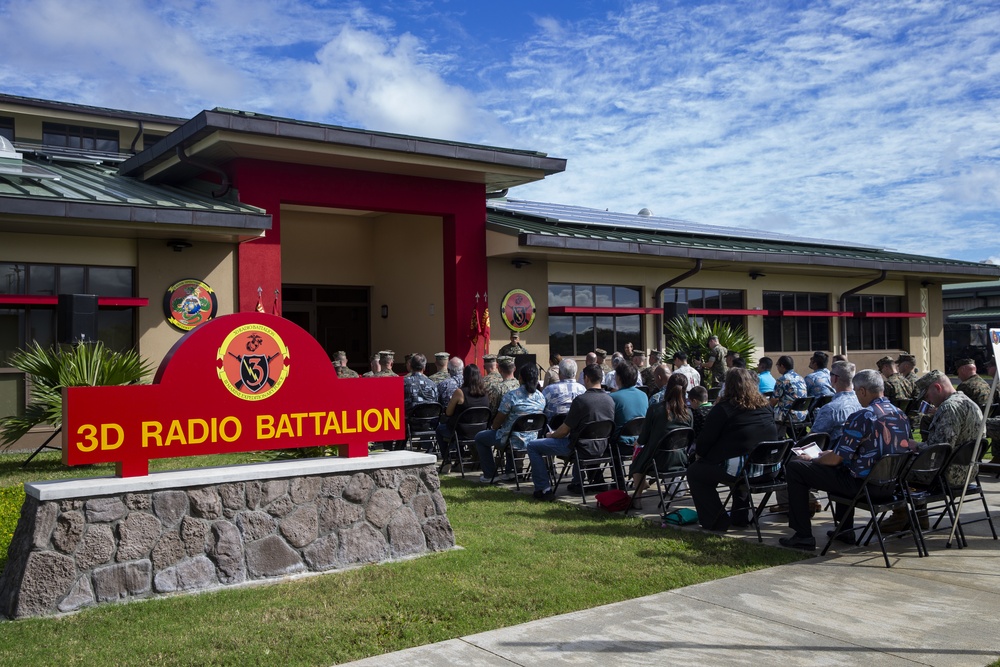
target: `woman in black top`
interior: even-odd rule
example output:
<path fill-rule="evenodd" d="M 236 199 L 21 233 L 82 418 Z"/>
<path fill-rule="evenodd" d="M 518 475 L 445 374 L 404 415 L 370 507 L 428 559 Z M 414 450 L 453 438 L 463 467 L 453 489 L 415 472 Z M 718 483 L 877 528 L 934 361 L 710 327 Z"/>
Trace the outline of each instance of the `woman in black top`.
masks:
<path fill-rule="evenodd" d="M 726 513 L 717 489 L 718 484 L 732 484 L 738 481 L 745 456 L 761 442 L 775 440 L 777 436 L 773 415 L 766 399 L 760 394 L 756 378 L 747 369 L 731 368 L 725 378 L 726 392 L 709 413 L 696 443 L 696 460 L 688 466 L 687 479 L 701 525 L 709 530 L 725 532 L 731 525 L 741 527 L 749 524 L 750 499 L 748 490 L 738 486 L 733 488 L 734 501 L 732 515 Z"/>
<path fill-rule="evenodd" d="M 479 368 L 476 364 L 470 364 L 464 367 L 462 386 L 455 390 L 445 411 L 446 421 L 438 426 L 437 433 L 440 447 L 443 454 L 443 461 L 440 471 L 441 475 L 450 472 L 451 457 L 450 444 L 459 418 L 464 411 L 473 407 L 489 407 L 489 398 Z"/>

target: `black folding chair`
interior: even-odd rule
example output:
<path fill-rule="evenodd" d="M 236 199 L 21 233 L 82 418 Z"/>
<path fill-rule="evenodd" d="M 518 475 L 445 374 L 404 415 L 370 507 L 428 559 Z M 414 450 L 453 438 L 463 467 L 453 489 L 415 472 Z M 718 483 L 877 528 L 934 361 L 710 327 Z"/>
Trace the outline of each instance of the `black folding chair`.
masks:
<path fill-rule="evenodd" d="M 671 430 L 656 445 L 646 445 L 656 447 L 652 460 L 652 475 L 646 475 L 653 479 L 659 499 L 658 509 L 665 515 L 670 505 L 676 498 L 686 479 L 687 471 L 686 465 L 678 466 L 678 462 L 683 461 L 690 455 L 695 439 L 694 428 L 682 427 Z M 637 488 L 633 495 L 633 500 L 643 497 Z"/>
<path fill-rule="evenodd" d="M 438 447 L 436 433 L 436 427 L 441 417 L 441 409 L 438 403 L 420 403 L 412 406 L 406 417 L 409 448 L 414 450 L 416 444 L 425 444 L 427 453 L 436 453 Z"/>
<path fill-rule="evenodd" d="M 817 410 L 831 402 L 833 395 L 826 395 L 819 397 L 815 397 L 808 410 L 805 422 L 811 429 L 815 419 L 815 414 Z"/>
<path fill-rule="evenodd" d="M 837 496 L 830 494 L 829 498 L 833 502 L 849 506 L 847 510 L 832 532 L 820 555 L 825 555 L 833 542 L 839 535 L 853 530 L 853 526 L 845 527 L 848 517 L 853 515 L 849 509 L 861 509 L 870 513 L 871 517 L 861 533 L 861 538 L 858 543 L 869 544 L 871 537 L 870 532 L 877 536 L 887 569 L 891 566 L 885 547 L 885 538 L 879 526 L 879 522 L 888 512 L 898 509 L 906 509 L 910 516 L 911 525 L 917 521 L 917 517 L 913 515 L 901 482 L 902 477 L 913 456 L 912 451 L 884 456 L 873 466 L 858 492 L 851 498 Z M 912 532 L 919 556 L 924 555 L 916 533 L 908 530 L 899 532 Z"/>
<path fill-rule="evenodd" d="M 792 439 L 797 440 L 804 436 L 807 431 L 808 421 L 811 407 L 816 399 L 812 397 L 802 397 L 794 400 L 785 415 L 787 419 L 788 428 Z M 804 412 L 805 416 L 800 420 L 795 417 L 795 412 Z"/>
<path fill-rule="evenodd" d="M 448 451 L 443 454 L 444 461 L 451 462 L 452 445 L 458 462 L 460 475 L 464 478 L 467 466 L 474 465 L 474 461 L 466 461 L 466 454 L 471 460 L 475 435 L 489 427 L 490 415 L 490 409 L 486 407 L 471 407 L 463 411 L 456 421 L 454 433 L 449 443 Z"/>
<path fill-rule="evenodd" d="M 610 444 L 610 439 L 615 426 L 613 420 L 606 420 L 585 423 L 572 443 L 572 451 L 569 457 L 559 457 L 564 463 L 553 488 L 556 492 L 570 466 L 575 464 L 580 480 L 580 493 L 583 504 L 587 504 L 586 489 L 605 485 L 604 471 L 609 470 L 614 474 L 615 461 Z"/>
<path fill-rule="evenodd" d="M 541 432 L 546 426 L 546 418 L 541 412 L 519 416 L 513 424 L 506 439 L 497 446 L 495 461 L 495 473 L 490 481 L 491 485 L 504 468 L 505 462 L 509 461 L 514 472 L 515 489 L 520 490 L 520 475 L 529 473 L 530 467 L 527 461 L 527 449 L 515 449 L 510 442 L 512 433 L 531 432 Z M 519 461 L 522 465 L 522 472 L 518 472 L 517 468 Z"/>
<path fill-rule="evenodd" d="M 625 465 L 625 460 L 631 460 L 635 447 L 633 443 L 622 443 L 621 439 L 627 437 L 637 437 L 641 431 L 646 417 L 636 417 L 625 423 L 619 433 L 617 439 L 612 446 L 612 454 L 615 459 L 615 477 L 618 488 L 624 490 L 627 488 L 627 472 Z"/>
<path fill-rule="evenodd" d="M 773 441 L 762 441 L 748 454 L 741 473 L 742 479 L 741 484 L 746 487 L 749 495 L 750 513 L 750 522 L 755 528 L 759 542 L 763 542 L 759 523 L 759 519 L 773 493 L 779 489 L 785 488 L 784 465 L 787 461 L 793 441 L 789 439 Z M 764 494 L 759 503 L 755 505 L 753 501 L 753 494 Z M 731 488 L 730 497 L 735 495 Z"/>
<path fill-rule="evenodd" d="M 826 451 L 830 448 L 830 437 L 828 433 L 818 432 L 811 432 L 807 435 L 806 435 L 794 443 L 794 447 L 798 448 L 802 447 L 806 447 L 813 444 L 817 445 L 821 450 Z"/>
<path fill-rule="evenodd" d="M 902 485 L 912 515 L 917 516 L 918 521 L 911 524 L 911 529 L 915 532 L 924 555 L 929 555 L 920 521 L 921 515 L 926 516 L 934 509 L 941 509 L 941 515 L 935 523 L 934 530 L 946 514 L 954 525 L 954 516 L 945 487 L 943 476 L 953 452 L 949 444 L 938 444 L 925 447 L 917 452 L 905 471 Z"/>
<path fill-rule="evenodd" d="M 942 475 L 949 503 L 954 513 L 954 519 L 957 523 L 956 532 L 959 538 L 960 546 L 967 546 L 963 526 L 984 521 L 988 522 L 994 540 L 999 538 L 977 473 L 971 476 L 963 498 L 961 487 L 956 488 L 948 484 L 946 474 Z M 944 470 L 954 465 L 961 466 L 969 465 L 983 457 L 987 443 L 988 442 L 984 439 L 980 441 L 969 441 L 956 446 Z M 963 510 L 966 501 L 971 500 L 978 500 L 982 505 L 985 515 L 981 518 L 966 521 L 962 521 L 960 515 L 960 499 Z M 934 527 L 940 522 L 940 516 Z M 950 547 L 950 540 L 947 546 Z"/>

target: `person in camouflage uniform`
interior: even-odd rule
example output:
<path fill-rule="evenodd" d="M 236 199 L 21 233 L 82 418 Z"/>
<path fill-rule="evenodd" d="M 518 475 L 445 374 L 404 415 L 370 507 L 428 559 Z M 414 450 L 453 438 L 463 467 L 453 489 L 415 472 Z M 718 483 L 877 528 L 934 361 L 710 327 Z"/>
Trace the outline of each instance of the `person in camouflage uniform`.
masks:
<path fill-rule="evenodd" d="M 920 377 L 915 366 L 915 357 L 903 351 L 897 358 L 896 363 L 897 369 L 900 375 L 914 384 Z"/>
<path fill-rule="evenodd" d="M 613 370 L 611 362 L 607 361 L 607 351 L 601 348 L 597 348 L 593 351 L 596 356 L 596 362 L 602 369 L 605 375 L 605 376 Z"/>
<path fill-rule="evenodd" d="M 704 363 L 702 376 L 708 387 L 718 386 L 722 383 L 727 369 L 725 363 L 725 359 L 728 354 L 728 350 L 720 344 L 717 336 L 713 336 L 708 339 L 707 344 L 710 350 L 708 359 Z"/>
<path fill-rule="evenodd" d="M 515 365 L 513 358 L 501 355 L 498 359 L 498 363 L 500 379 L 487 385 L 487 393 L 489 397 L 491 413 L 495 415 L 497 410 L 504 395 L 510 391 L 518 388 L 520 384 L 514 376 Z"/>
<path fill-rule="evenodd" d="M 649 361 L 648 365 L 641 369 L 640 376 L 643 387 L 650 388 L 655 387 L 654 371 L 656 367 L 660 365 L 661 351 L 650 348 L 648 356 Z"/>
<path fill-rule="evenodd" d="M 975 402 L 984 414 L 990 397 L 991 386 L 977 373 L 975 361 L 971 359 L 961 359 L 956 361 L 957 371 L 960 383 L 956 389 L 966 395 Z"/>
<path fill-rule="evenodd" d="M 515 357 L 515 356 L 529 353 L 527 348 L 522 344 L 520 342 L 519 332 L 515 331 L 510 331 L 510 342 L 502 347 L 499 352 L 499 356 L 506 356 Z"/>
<path fill-rule="evenodd" d="M 446 352 L 439 352 L 434 355 L 436 367 L 436 372 L 429 376 L 429 379 L 436 383 L 438 383 L 449 378 L 450 377 L 447 370 L 447 363 L 449 359 L 449 354 Z"/>
<path fill-rule="evenodd" d="M 394 361 L 394 352 L 390 350 L 384 350 L 379 352 L 379 362 L 382 370 L 374 376 L 377 377 L 397 377 L 397 375 L 392 369 Z"/>
<path fill-rule="evenodd" d="M 343 379 L 354 378 L 358 378 L 359 374 L 348 367 L 348 361 L 346 351 L 338 351 L 334 354 L 333 361 L 333 365 L 336 371 L 338 378 Z"/>
<path fill-rule="evenodd" d="M 449 377 L 441 382 L 437 383 L 437 392 L 438 402 L 443 410 L 447 408 L 456 389 L 460 387 L 463 381 L 464 365 L 463 360 L 457 357 L 452 357 L 448 363 L 448 371 Z"/>
<path fill-rule="evenodd" d="M 375 352 L 370 358 L 370 368 L 371 370 L 361 375 L 364 378 L 375 377 L 381 372 L 380 359 L 380 354 Z"/>
<path fill-rule="evenodd" d="M 488 385 L 490 382 L 500 380 L 502 379 L 497 369 L 497 355 L 493 354 L 487 354 L 483 356 L 483 364 L 482 375 L 484 383 Z M 492 380 L 489 378 L 495 378 Z"/>
<path fill-rule="evenodd" d="M 972 399 L 955 389 L 951 381 L 942 371 L 933 370 L 919 379 L 917 389 L 921 397 L 936 408 L 925 436 L 918 447 L 925 447 L 936 444 L 948 444 L 953 448 L 966 442 L 979 440 L 982 433 L 982 413 Z M 962 489 L 969 472 L 969 466 L 952 465 L 945 471 L 945 480 L 954 488 Z M 909 524 L 906 510 L 898 510 L 879 524 L 880 530 L 891 532 L 900 530 Z M 926 529 L 928 520 L 924 511 L 921 518 L 921 527 Z M 972 476 L 978 472 L 978 463 L 973 463 Z M 915 482 L 930 482 L 914 475 Z"/>
<path fill-rule="evenodd" d="M 877 361 L 877 366 L 879 371 L 883 377 L 885 389 L 884 395 L 891 400 L 896 401 L 910 400 L 915 394 L 915 390 L 914 383 L 900 375 L 896 370 L 894 358 L 886 356 Z"/>

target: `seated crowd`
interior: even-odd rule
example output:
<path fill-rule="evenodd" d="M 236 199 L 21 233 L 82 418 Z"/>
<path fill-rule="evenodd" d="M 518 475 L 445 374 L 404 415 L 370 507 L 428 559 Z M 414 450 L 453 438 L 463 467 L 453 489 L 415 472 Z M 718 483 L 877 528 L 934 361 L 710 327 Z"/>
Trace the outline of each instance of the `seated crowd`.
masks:
<path fill-rule="evenodd" d="M 554 498 L 551 457 L 571 457 L 585 426 L 594 422 L 613 421 L 612 446 L 631 453 L 630 486 L 636 497 L 646 488 L 657 446 L 675 429 L 694 429 L 694 442 L 689 451 L 671 452 L 670 469 L 686 469 L 688 485 L 702 528 L 719 532 L 751 524 L 751 499 L 741 480 L 747 455 L 760 444 L 796 436 L 795 424 L 804 422 L 811 399 L 811 432 L 830 436 L 824 452 L 814 459 L 801 455 L 788 460 L 784 472 L 787 488 L 778 494 L 777 511 L 786 511 L 791 534 L 779 540 L 785 546 L 808 550 L 816 549 L 810 520 L 817 509 L 813 489 L 851 498 L 861 487 L 875 464 L 883 457 L 941 443 L 955 445 L 978 438 L 990 387 L 977 373 L 973 360 L 959 360 L 959 388 L 940 370 L 918 375 L 911 355 L 879 358 L 876 369 L 859 370 L 843 356 L 816 351 L 808 361 L 810 373 L 800 377 L 790 356 L 762 357 L 752 371 L 743 360 L 711 339 L 709 360 L 692 367 L 683 351 L 675 352 L 669 365 L 657 349 L 647 355 L 628 346 L 625 354 L 594 350 L 580 369 L 575 360 L 551 354 L 549 368 L 542 374 L 533 362 L 516 369 L 512 355 L 485 355 L 481 369 L 444 353 L 435 354 L 436 372 L 425 376 L 427 360 L 422 354 L 408 355 L 403 399 L 407 414 L 418 404 L 436 404 L 441 411 L 435 434 L 443 456 L 442 473 L 450 471 L 455 425 L 469 408 L 489 408 L 489 426 L 474 437 L 474 454 L 481 468 L 480 482 L 511 481 L 516 473 L 514 456 L 496 456 L 498 451 L 521 451 L 529 460 L 535 499 Z M 370 377 L 391 374 L 393 352 L 385 350 L 372 357 Z M 840 542 L 855 543 L 847 508 L 835 505 L 834 518 L 849 527 L 835 536 Z M 543 414 L 546 430 L 513 431 L 520 418 Z M 910 515 L 902 511 L 882 520 L 887 532 L 907 527 Z M 924 402 L 916 421 L 923 442 L 914 439 L 907 405 Z M 948 483 L 963 484 L 968 467 L 947 470 Z M 719 492 L 720 486 L 729 487 L 734 501 L 727 512 Z M 339 352 L 334 361 L 339 376 L 346 377 L 346 355 Z M 582 482 L 580 472 L 574 469 L 571 490 Z M 527 351 L 512 336 L 513 353 Z M 497 471 L 497 460 L 505 461 L 503 471 Z M 622 433 L 631 421 L 636 430 Z M 713 387 L 714 403 L 706 385 Z"/>

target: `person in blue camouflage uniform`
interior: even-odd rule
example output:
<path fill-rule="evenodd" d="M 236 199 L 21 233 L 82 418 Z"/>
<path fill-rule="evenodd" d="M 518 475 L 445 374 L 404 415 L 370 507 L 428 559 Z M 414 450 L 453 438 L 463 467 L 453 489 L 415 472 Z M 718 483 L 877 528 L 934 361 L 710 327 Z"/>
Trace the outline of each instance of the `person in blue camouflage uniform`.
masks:
<path fill-rule="evenodd" d="M 426 366 L 426 358 L 423 354 L 415 353 L 410 357 L 409 364 L 410 372 L 404 379 L 404 409 L 408 413 L 414 405 L 426 403 L 437 403 L 438 398 L 437 385 L 423 373 Z"/>
<path fill-rule="evenodd" d="M 791 411 L 790 409 L 795 399 L 807 397 L 807 389 L 804 379 L 794 371 L 794 360 L 789 356 L 785 355 L 778 358 L 776 366 L 780 375 L 775 384 L 770 402 L 775 414 L 775 420 L 782 423 L 788 423 L 789 414 L 793 415 L 796 421 L 802 421 L 806 415 L 806 411 Z"/>
<path fill-rule="evenodd" d="M 793 535 L 780 538 L 781 545 L 812 551 L 817 544 L 811 530 L 810 489 L 818 489 L 843 497 L 853 497 L 860 489 L 873 466 L 886 455 L 915 451 L 917 442 L 913 441 L 909 419 L 884 396 L 884 380 L 878 372 L 868 369 L 857 373 L 853 380 L 854 393 L 863 409 L 851 415 L 845 424 L 842 437 L 836 447 L 815 460 L 793 459 L 785 466 L 789 503 L 789 525 L 794 531 Z M 835 503 L 834 516 L 837 521 L 845 520 L 844 527 L 853 526 L 853 516 L 847 515 L 847 508 Z M 891 490 L 881 491 L 877 488 L 869 488 L 875 500 L 887 498 Z M 848 543 L 853 543 L 855 538 L 852 527 L 837 538 Z"/>
<path fill-rule="evenodd" d="M 809 368 L 814 371 L 804 378 L 807 390 L 807 396 L 818 398 L 825 396 L 830 396 L 834 395 L 835 391 L 832 385 L 829 369 L 827 367 L 829 360 L 829 355 L 825 352 L 816 350 L 810 359 L 809 364 Z"/>
<path fill-rule="evenodd" d="M 438 402 L 443 409 L 447 407 L 455 390 L 460 387 L 463 379 L 464 363 L 459 357 L 452 357 L 448 363 L 449 378 L 438 383 L 437 388 Z"/>

